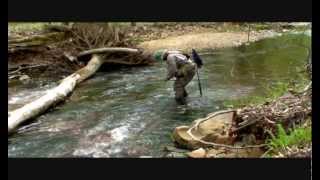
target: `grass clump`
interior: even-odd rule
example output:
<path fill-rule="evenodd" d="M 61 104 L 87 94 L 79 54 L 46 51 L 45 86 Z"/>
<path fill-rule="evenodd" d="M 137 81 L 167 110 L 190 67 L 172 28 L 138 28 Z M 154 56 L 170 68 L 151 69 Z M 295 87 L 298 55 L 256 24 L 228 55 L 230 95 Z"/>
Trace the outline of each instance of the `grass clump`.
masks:
<path fill-rule="evenodd" d="M 286 148 L 292 146 L 296 146 L 301 147 L 311 142 L 312 140 L 311 126 L 303 127 L 298 127 L 294 129 L 290 129 L 288 133 L 285 130 L 282 126 L 283 125 L 278 124 L 277 127 L 277 133 L 275 136 L 273 133 L 269 132 L 271 138 L 267 139 L 266 141 L 269 149 L 266 154 L 268 155 L 266 156 L 272 157 L 273 154 L 276 154 L 282 151 L 286 151 Z"/>
<path fill-rule="evenodd" d="M 287 134 L 283 127 L 279 124 L 277 126 L 278 130 L 278 134 L 276 136 L 271 133 L 271 139 L 268 140 L 269 147 L 274 148 L 272 149 L 284 148 L 288 146 L 295 145 L 299 145 L 310 142 L 311 140 L 311 127 L 299 127 L 289 131 Z"/>

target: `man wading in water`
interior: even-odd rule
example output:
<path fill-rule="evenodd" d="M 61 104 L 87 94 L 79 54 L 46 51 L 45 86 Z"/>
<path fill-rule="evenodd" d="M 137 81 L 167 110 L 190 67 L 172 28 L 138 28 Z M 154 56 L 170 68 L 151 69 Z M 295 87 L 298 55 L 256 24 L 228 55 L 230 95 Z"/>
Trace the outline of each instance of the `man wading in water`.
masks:
<path fill-rule="evenodd" d="M 190 59 L 190 56 L 179 51 L 160 50 L 160 51 L 155 52 L 154 57 L 157 61 L 162 61 L 160 60 L 166 61 L 167 65 L 167 69 L 168 71 L 167 76 L 165 80 L 167 81 L 173 78 L 173 77 L 177 77 L 174 83 L 175 98 L 178 104 L 186 104 L 186 98 L 188 95 L 185 88 L 187 85 L 193 78 L 196 72 L 197 68 L 196 64 Z"/>

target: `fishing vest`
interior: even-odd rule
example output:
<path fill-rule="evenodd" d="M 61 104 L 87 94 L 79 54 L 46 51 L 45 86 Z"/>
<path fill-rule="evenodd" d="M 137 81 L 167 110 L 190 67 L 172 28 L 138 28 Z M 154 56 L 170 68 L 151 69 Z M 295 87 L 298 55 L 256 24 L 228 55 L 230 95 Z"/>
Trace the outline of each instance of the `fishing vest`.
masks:
<path fill-rule="evenodd" d="M 181 54 L 173 54 L 175 57 L 177 68 L 179 69 L 185 66 L 186 65 L 193 65 L 191 66 L 195 65 L 193 61 L 191 59 L 187 59 L 187 57 Z M 171 53 L 170 55 L 172 55 Z"/>
<path fill-rule="evenodd" d="M 185 56 L 181 54 L 174 54 L 176 62 L 177 67 L 179 74 L 181 74 L 185 76 L 187 76 L 190 71 L 190 70 L 194 70 L 196 66 L 196 64 L 190 59 L 189 59 Z"/>

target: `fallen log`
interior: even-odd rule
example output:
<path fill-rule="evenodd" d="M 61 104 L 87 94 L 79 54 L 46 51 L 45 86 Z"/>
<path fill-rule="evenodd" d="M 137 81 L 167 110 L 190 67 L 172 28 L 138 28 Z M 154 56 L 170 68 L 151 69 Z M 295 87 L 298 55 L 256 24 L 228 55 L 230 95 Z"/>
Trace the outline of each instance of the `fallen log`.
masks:
<path fill-rule="evenodd" d="M 129 48 L 111 47 L 113 48 L 109 47 L 111 48 L 103 48 L 93 49 L 85 51 L 79 53 L 78 56 L 79 57 L 86 55 L 102 53 L 112 52 L 115 53 L 113 52 L 117 53 L 119 52 L 130 53 L 139 53 L 141 52 L 137 49 Z"/>
<path fill-rule="evenodd" d="M 81 57 L 88 55 L 97 54 L 102 54 L 100 53 L 112 55 L 123 54 L 121 57 L 117 56 L 116 57 L 112 56 L 104 56 L 104 63 L 107 64 L 131 65 L 145 65 L 150 64 L 153 62 L 148 60 L 150 59 L 150 53 L 144 53 L 141 50 L 132 48 L 112 47 L 104 47 L 106 48 L 102 48 L 92 49 L 80 52 L 76 57 L 71 57 L 76 60 L 81 61 Z"/>
<path fill-rule="evenodd" d="M 91 59 L 85 67 L 81 69 L 62 80 L 60 85 L 50 90 L 47 94 L 32 102 L 20 108 L 10 112 L 8 112 L 8 134 L 13 133 L 18 127 L 22 123 L 30 119 L 35 117 L 44 112 L 50 107 L 62 101 L 75 89 L 76 85 L 93 75 L 99 68 L 103 63 L 101 56 L 97 55 L 93 55 Z"/>
<path fill-rule="evenodd" d="M 101 53 L 117 53 L 122 52 L 130 54 L 133 54 L 132 58 L 137 58 L 136 54 L 140 56 L 141 51 L 137 49 L 127 48 L 100 48 L 98 49 L 94 49 L 82 52 L 77 57 L 85 55 L 90 55 L 92 56 L 87 65 L 69 76 L 61 81 L 59 85 L 51 90 L 45 95 L 34 101 L 20 108 L 10 112 L 8 112 L 8 134 L 12 133 L 24 122 L 28 120 L 36 117 L 51 107 L 67 98 L 68 95 L 75 89 L 76 85 L 93 75 L 101 66 L 104 63 L 117 63 L 117 59 L 109 60 L 111 61 L 105 60 L 105 55 L 98 55 Z M 120 64 L 136 65 L 136 63 L 132 62 L 120 61 Z M 138 62 L 143 63 L 140 59 Z"/>

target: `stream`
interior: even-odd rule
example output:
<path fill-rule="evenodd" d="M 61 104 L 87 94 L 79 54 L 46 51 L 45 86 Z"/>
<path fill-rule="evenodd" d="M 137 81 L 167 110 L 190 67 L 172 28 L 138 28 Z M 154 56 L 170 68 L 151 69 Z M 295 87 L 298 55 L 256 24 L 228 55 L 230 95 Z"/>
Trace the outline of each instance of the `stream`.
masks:
<path fill-rule="evenodd" d="M 163 62 L 150 67 L 124 67 L 116 70 L 105 72 L 99 72 L 93 77 L 79 85 L 67 101 L 23 126 L 19 129 L 18 133 L 8 138 L 8 157 L 139 157 L 143 156 L 164 157 L 164 147 L 173 144 L 171 135 L 175 127 L 189 124 L 195 119 L 204 117 L 209 113 L 226 108 L 223 104 L 224 101 L 252 96 L 263 96 L 266 90 L 265 86 L 271 86 L 280 82 L 297 82 L 302 78 L 301 71 L 306 62 L 307 54 L 307 49 L 298 45 L 303 41 L 310 41 L 310 36 L 299 34 L 287 34 L 281 36 L 258 41 L 246 46 L 216 50 L 211 54 L 203 55 L 204 66 L 199 72 L 204 96 L 200 97 L 196 75 L 186 89 L 189 93 L 188 104 L 184 106 L 177 105 L 174 99 L 173 81 L 165 82 L 166 68 Z M 58 78 L 46 79 L 36 78 L 23 83 L 19 82 L 8 84 L 8 109 L 13 110 L 41 96 L 49 89 L 57 85 Z"/>

